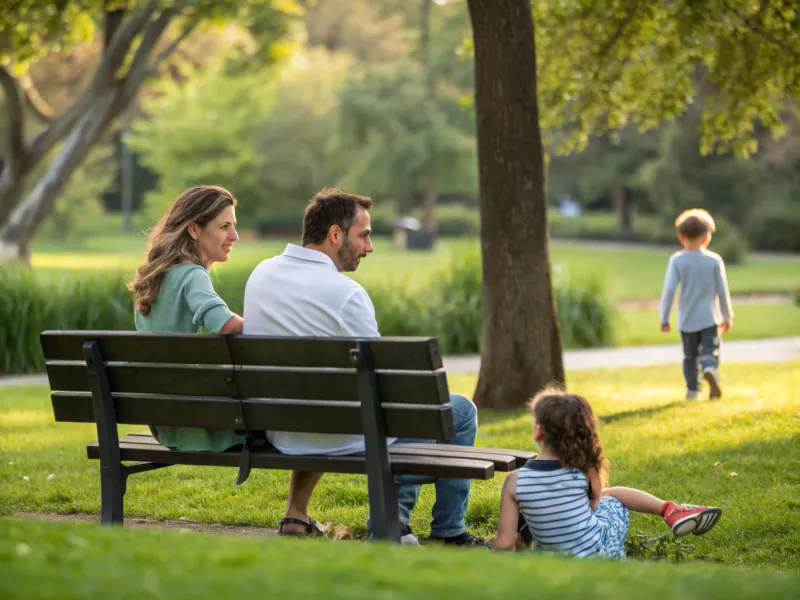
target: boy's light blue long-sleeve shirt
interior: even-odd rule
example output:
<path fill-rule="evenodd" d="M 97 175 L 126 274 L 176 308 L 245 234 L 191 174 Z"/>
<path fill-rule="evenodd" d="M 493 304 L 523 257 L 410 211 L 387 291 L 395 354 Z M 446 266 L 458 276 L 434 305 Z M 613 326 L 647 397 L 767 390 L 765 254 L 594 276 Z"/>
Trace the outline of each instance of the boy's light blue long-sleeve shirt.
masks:
<path fill-rule="evenodd" d="M 726 322 L 732 321 L 733 314 L 724 263 L 718 254 L 703 249 L 701 250 L 681 250 L 670 257 L 665 279 L 660 305 L 660 323 L 668 323 L 676 288 L 680 283 L 680 292 L 678 306 L 678 329 L 682 332 L 696 332 Z"/>

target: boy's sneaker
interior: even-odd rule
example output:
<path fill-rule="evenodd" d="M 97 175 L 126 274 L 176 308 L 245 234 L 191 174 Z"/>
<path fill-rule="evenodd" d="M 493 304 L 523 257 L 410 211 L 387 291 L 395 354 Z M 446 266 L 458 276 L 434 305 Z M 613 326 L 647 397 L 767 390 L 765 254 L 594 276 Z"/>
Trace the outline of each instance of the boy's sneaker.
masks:
<path fill-rule="evenodd" d="M 409 525 L 407 524 L 401 523 L 401 534 L 400 541 L 401 545 L 418 546 L 422 545 L 419 539 L 416 535 L 414 535 Z M 368 539 L 372 539 L 372 534 L 371 529 L 368 534 Z"/>
<path fill-rule="evenodd" d="M 686 505 L 679 505 L 672 502 L 667 502 L 662 513 L 663 518 L 672 531 L 675 536 L 680 537 L 692 533 L 696 535 L 702 535 L 715 526 L 721 515 L 721 509 L 713 507 L 709 507 Z"/>
<path fill-rule="evenodd" d="M 440 543 L 449 546 L 483 547 L 484 548 L 491 549 L 491 544 L 477 536 L 465 532 L 457 536 L 447 537 L 439 537 L 431 536 L 427 538 L 427 542 Z"/>
<path fill-rule="evenodd" d="M 422 545 L 416 535 L 412 531 L 409 525 L 405 524 L 402 524 L 401 535 L 400 542 L 401 540 L 401 545 L 418 546 Z"/>
<path fill-rule="evenodd" d="M 709 385 L 710 389 L 709 399 L 721 398 L 722 394 L 720 386 L 719 377 L 717 370 L 711 367 L 707 367 L 703 369 L 703 376 Z"/>
<path fill-rule="evenodd" d="M 699 392 L 696 390 L 687 390 L 686 395 L 686 400 L 689 401 L 694 401 L 698 400 L 698 396 Z"/>

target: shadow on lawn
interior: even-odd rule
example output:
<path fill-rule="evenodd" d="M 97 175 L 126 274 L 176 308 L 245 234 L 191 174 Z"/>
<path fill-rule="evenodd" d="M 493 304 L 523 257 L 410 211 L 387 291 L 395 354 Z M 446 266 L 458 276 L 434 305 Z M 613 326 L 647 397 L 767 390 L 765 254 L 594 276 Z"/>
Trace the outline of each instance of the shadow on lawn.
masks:
<path fill-rule="evenodd" d="M 605 424 L 612 423 L 626 419 L 638 417 L 646 417 L 681 406 L 683 406 L 687 403 L 680 401 L 674 402 L 658 406 L 642 408 L 614 413 L 598 417 L 599 421 Z"/>

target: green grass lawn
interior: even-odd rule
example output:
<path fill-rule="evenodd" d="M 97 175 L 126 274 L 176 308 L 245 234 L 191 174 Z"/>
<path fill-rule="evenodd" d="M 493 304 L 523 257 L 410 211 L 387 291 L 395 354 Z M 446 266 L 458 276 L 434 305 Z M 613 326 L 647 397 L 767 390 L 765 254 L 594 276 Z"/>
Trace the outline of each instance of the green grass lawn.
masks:
<path fill-rule="evenodd" d="M 733 328 L 723 336 L 727 341 L 800 335 L 800 307 L 789 301 L 779 302 L 749 303 L 734 307 L 735 316 Z M 656 344 L 680 344 L 680 334 L 676 329 L 676 317 L 673 313 L 672 321 L 673 331 L 666 335 L 658 329 L 658 310 L 623 310 L 615 314 L 615 346 L 634 346 Z"/>
<path fill-rule="evenodd" d="M 570 559 L 532 554 L 506 554 L 430 547 L 414 548 L 379 544 L 273 539 L 249 539 L 163 531 L 105 528 L 90 524 L 73 525 L 0 520 L 0 597 L 9 600 L 86 600 L 171 598 L 199 600 L 229 598 L 306 598 L 382 600 L 406 598 L 469 599 L 534 597 L 538 599 L 572 600 L 657 598 L 663 600 L 795 599 L 800 585 L 800 574 L 756 569 L 733 570 L 714 565 L 662 564 Z"/>
<path fill-rule="evenodd" d="M 723 370 L 725 396 L 721 402 L 685 403 L 679 365 L 654 368 L 576 372 L 569 374 L 570 389 L 588 396 L 602 421 L 601 434 L 611 465 L 611 484 L 638 487 L 679 502 L 706 503 L 720 506 L 724 512 L 722 522 L 707 536 L 683 538 L 683 550 L 697 559 L 737 566 L 762 566 L 790 569 L 800 567 L 800 435 L 800 361 L 772 365 L 754 364 L 727 365 Z M 99 466 L 85 458 L 85 444 L 95 439 L 93 425 L 54 423 L 47 390 L 43 385 L 2 389 L 0 404 L 0 514 L 9 515 L 22 511 L 96 514 L 99 509 Z M 184 519 L 200 522 L 276 527 L 286 499 L 287 472 L 255 471 L 244 486 L 234 487 L 235 469 L 176 467 L 131 477 L 126 502 L 126 515 L 158 519 Z M 366 480 L 359 476 L 328 475 L 322 481 L 312 501 L 312 514 L 323 522 L 345 526 L 362 537 L 368 510 Z M 530 417 L 523 412 L 498 413 L 482 410 L 478 445 L 532 449 Z M 474 482 L 467 517 L 470 531 L 492 539 L 496 527 L 498 500 L 502 474 L 489 482 Z M 633 514 L 631 535 L 657 536 L 668 532 L 658 518 Z M 411 525 L 423 535 L 428 528 L 433 488 L 426 485 Z M 475 385 L 475 376 L 450 376 L 451 390 L 471 395 Z"/>
<path fill-rule="evenodd" d="M 648 299 L 659 297 L 670 250 L 643 246 L 618 247 L 611 245 L 563 241 L 553 241 L 551 248 L 551 259 L 556 271 L 588 275 L 605 280 L 610 296 L 615 299 Z M 59 244 L 51 240 L 37 243 L 32 259 L 33 266 L 44 276 L 61 276 L 68 273 L 108 270 L 131 274 L 142 261 L 146 241 L 144 236 L 120 236 L 88 236 L 84 242 Z M 435 253 L 395 251 L 388 239 L 376 239 L 375 253 L 364 261 L 354 277 L 361 281 L 424 281 L 426 274 L 445 263 L 452 254 L 478 248 L 478 239 L 444 239 Z M 752 256 L 744 266 L 728 266 L 728 277 L 732 293 L 793 292 L 800 287 L 800 256 L 792 258 Z M 234 248 L 229 263 L 217 266 L 221 277 L 227 269 L 250 270 L 261 260 L 282 252 L 287 240 L 271 240 L 262 241 L 239 241 Z"/>

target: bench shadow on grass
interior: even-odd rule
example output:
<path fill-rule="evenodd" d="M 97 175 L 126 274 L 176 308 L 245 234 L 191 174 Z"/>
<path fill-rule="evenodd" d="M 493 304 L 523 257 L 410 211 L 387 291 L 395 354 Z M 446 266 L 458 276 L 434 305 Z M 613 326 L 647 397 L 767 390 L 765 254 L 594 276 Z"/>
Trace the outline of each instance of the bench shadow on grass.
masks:
<path fill-rule="evenodd" d="M 646 417 L 681 406 L 685 406 L 687 402 L 679 401 L 666 404 L 624 411 L 607 415 L 598 416 L 599 421 L 605 424 L 612 423 L 627 419 L 639 417 Z"/>
<path fill-rule="evenodd" d="M 482 431 L 494 435 L 524 434 L 529 432 L 532 426 L 531 418 L 527 410 L 513 409 L 506 410 L 484 409 L 480 411 L 479 436 Z M 685 406 L 687 402 L 679 401 L 656 406 L 651 406 L 598 416 L 598 420 L 604 424 L 608 424 L 634 418 L 649 417 L 678 407 Z"/>

